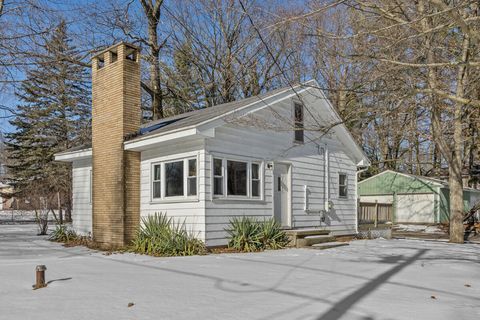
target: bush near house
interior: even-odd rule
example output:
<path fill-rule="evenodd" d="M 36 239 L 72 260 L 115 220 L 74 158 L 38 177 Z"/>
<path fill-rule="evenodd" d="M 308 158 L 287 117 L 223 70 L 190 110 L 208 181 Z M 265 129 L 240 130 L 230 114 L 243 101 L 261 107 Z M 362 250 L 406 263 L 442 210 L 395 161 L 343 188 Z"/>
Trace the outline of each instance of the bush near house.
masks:
<path fill-rule="evenodd" d="M 63 243 L 65 247 L 85 246 L 91 249 L 96 249 L 96 250 L 100 249 L 97 244 L 93 242 L 91 236 L 78 235 L 76 232 L 67 225 L 59 224 L 52 233 L 49 238 L 50 241 L 59 242 Z"/>
<path fill-rule="evenodd" d="M 68 226 L 64 225 L 57 225 L 55 229 L 52 233 L 49 238 L 49 240 L 57 242 L 62 242 L 67 243 L 71 241 L 76 240 L 78 237 L 76 233 L 73 229 L 68 228 Z"/>
<path fill-rule="evenodd" d="M 141 225 L 137 232 L 132 244 L 132 252 L 157 256 L 185 256 L 201 254 L 206 254 L 206 248 L 204 243 L 186 230 L 185 223 L 175 223 L 172 219 L 161 213 L 155 213 L 154 215 L 143 217 Z"/>
<path fill-rule="evenodd" d="M 285 247 L 289 242 L 288 236 L 285 233 L 274 219 L 270 219 L 262 221 L 249 217 L 244 216 L 240 218 L 235 218 L 230 221 L 230 227 L 226 230 L 231 238 L 227 247 L 244 252 L 251 252 L 269 249 L 280 249 Z"/>

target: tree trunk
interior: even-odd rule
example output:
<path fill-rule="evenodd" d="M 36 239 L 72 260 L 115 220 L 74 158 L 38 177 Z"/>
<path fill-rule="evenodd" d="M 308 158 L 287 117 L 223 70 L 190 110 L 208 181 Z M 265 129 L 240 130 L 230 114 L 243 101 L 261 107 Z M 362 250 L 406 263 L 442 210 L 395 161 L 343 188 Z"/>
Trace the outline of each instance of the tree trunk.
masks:
<path fill-rule="evenodd" d="M 460 175 L 457 169 L 456 171 L 453 166 L 450 166 L 449 173 L 450 200 L 450 242 L 457 243 L 464 243 L 463 213 L 464 206 L 463 203 L 463 191 L 461 171 L 460 170 Z"/>

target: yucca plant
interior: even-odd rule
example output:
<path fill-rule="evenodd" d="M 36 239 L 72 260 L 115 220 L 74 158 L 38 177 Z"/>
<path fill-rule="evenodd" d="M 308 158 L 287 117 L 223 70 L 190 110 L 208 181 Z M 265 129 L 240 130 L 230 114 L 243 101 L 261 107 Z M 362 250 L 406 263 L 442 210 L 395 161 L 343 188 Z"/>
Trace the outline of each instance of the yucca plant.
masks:
<path fill-rule="evenodd" d="M 172 218 L 167 217 L 164 213 L 155 213 L 154 215 L 142 217 L 142 222 L 132 243 L 132 251 L 143 254 L 163 256 L 182 256 L 200 254 L 204 254 L 206 251 L 204 243 L 195 237 L 186 230 L 185 223 L 175 223 Z"/>
<path fill-rule="evenodd" d="M 229 229 L 226 230 L 230 237 L 230 242 L 229 240 L 228 246 L 237 250 L 247 252 L 252 252 L 257 251 L 262 249 L 261 232 L 261 227 L 259 223 L 254 218 L 244 216 L 240 218 L 236 217 L 231 220 Z"/>
<path fill-rule="evenodd" d="M 57 225 L 55 229 L 52 233 L 49 238 L 51 241 L 64 242 L 69 242 L 77 239 L 78 237 L 75 231 L 74 230 L 69 228 L 65 225 Z"/>
<path fill-rule="evenodd" d="M 226 230 L 230 238 L 228 245 L 228 247 L 245 252 L 251 252 L 268 249 L 280 249 L 285 247 L 289 242 L 288 237 L 277 222 L 273 219 L 270 219 L 262 221 L 249 217 L 244 216 L 240 218 L 236 217 L 231 220 L 229 228 Z"/>
<path fill-rule="evenodd" d="M 260 239 L 265 249 L 279 249 L 283 248 L 288 245 L 289 239 L 287 235 L 281 228 L 280 224 L 272 218 L 261 223 L 261 232 Z"/>

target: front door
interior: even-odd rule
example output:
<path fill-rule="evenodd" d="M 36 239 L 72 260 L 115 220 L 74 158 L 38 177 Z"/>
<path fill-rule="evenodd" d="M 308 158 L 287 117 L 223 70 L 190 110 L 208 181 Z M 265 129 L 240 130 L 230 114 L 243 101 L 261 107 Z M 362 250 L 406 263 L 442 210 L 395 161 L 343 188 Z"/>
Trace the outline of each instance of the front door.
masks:
<path fill-rule="evenodd" d="M 282 227 L 290 227 L 290 179 L 289 166 L 285 164 L 281 164 L 275 163 L 274 166 L 274 217 L 276 221 L 280 223 Z"/>

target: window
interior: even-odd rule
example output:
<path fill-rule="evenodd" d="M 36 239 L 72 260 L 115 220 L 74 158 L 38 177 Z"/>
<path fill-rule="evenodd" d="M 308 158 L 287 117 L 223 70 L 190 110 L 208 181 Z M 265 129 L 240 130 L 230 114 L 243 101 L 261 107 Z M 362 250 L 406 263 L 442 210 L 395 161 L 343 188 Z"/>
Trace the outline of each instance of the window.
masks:
<path fill-rule="evenodd" d="M 219 197 L 232 198 L 240 197 L 243 198 L 254 198 L 258 199 L 262 197 L 262 185 L 263 181 L 262 168 L 262 164 L 258 162 L 245 161 L 239 160 L 231 160 L 223 158 L 214 158 L 212 167 L 213 173 L 212 181 L 213 189 L 213 196 L 219 198 Z"/>
<path fill-rule="evenodd" d="M 213 167 L 214 175 L 214 179 L 213 183 L 214 187 L 214 195 L 223 195 L 223 160 L 221 159 L 214 159 L 214 169 Z"/>
<path fill-rule="evenodd" d="M 228 160 L 227 163 L 227 195 L 243 196 L 247 196 L 247 162 L 233 161 Z"/>
<path fill-rule="evenodd" d="M 152 199 L 161 199 L 171 197 L 189 197 L 197 195 L 197 158 L 186 159 L 169 162 L 154 164 L 152 167 Z"/>
<path fill-rule="evenodd" d="M 165 165 L 165 197 L 176 196 L 183 196 L 184 192 L 183 187 L 183 178 L 184 166 L 183 161 L 179 161 L 175 162 L 167 163 Z"/>
<path fill-rule="evenodd" d="M 188 160 L 188 167 L 187 188 L 187 195 L 189 196 L 196 195 L 197 193 L 197 163 L 196 159 L 192 159 Z"/>
<path fill-rule="evenodd" d="M 153 190 L 152 194 L 153 198 L 161 198 L 161 165 L 159 164 L 153 166 L 153 181 L 152 186 Z"/>
<path fill-rule="evenodd" d="M 303 143 L 304 141 L 304 112 L 304 108 L 302 104 L 298 103 L 294 103 L 294 128 L 295 132 L 294 137 L 294 141 L 297 142 Z"/>
<path fill-rule="evenodd" d="M 339 197 L 347 198 L 347 175 L 345 174 L 340 173 L 339 176 Z"/>
<path fill-rule="evenodd" d="M 251 187 L 252 197 L 260 197 L 260 174 L 259 170 L 260 168 L 259 164 L 255 163 L 251 163 Z"/>

